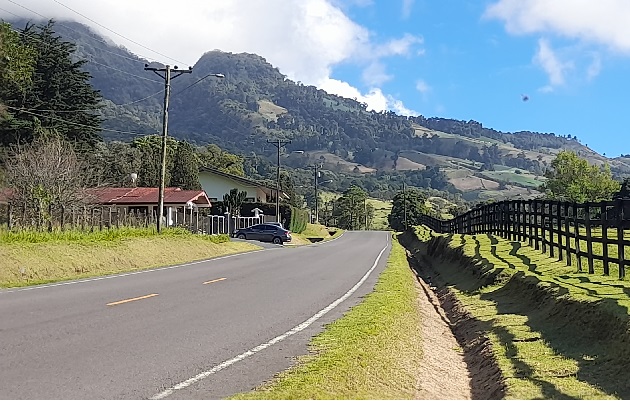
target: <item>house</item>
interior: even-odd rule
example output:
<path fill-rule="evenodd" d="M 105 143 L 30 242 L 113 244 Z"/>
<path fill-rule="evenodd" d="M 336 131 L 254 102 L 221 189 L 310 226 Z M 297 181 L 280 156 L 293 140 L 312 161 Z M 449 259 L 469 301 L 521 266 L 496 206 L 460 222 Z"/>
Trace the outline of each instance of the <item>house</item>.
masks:
<path fill-rule="evenodd" d="M 102 187 L 100 188 L 91 188 L 86 190 L 89 202 L 95 204 L 120 208 L 124 208 L 130 213 L 142 213 L 157 212 L 159 191 L 159 188 L 149 187 L 117 188 L 119 187 Z M 184 190 L 174 187 L 167 187 L 164 192 L 164 200 L 165 214 L 168 218 L 169 225 L 172 224 L 178 211 L 185 213 L 186 209 L 211 208 L 211 203 L 203 190 Z"/>
<path fill-rule="evenodd" d="M 210 167 L 201 167 L 199 173 L 199 181 L 203 190 L 205 191 L 210 201 L 222 201 L 225 194 L 229 193 L 232 189 L 236 188 L 240 191 L 244 191 L 247 193 L 246 202 L 260 202 L 265 203 L 271 201 L 276 188 L 269 188 L 256 181 L 224 172 Z"/>

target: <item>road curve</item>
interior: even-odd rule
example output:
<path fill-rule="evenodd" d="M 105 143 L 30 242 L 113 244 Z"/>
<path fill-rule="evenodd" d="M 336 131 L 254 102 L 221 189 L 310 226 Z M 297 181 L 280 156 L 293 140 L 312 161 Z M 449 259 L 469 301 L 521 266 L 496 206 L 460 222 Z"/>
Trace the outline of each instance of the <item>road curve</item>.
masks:
<path fill-rule="evenodd" d="M 215 399 L 251 389 L 291 365 L 293 357 L 307 352 L 306 344 L 325 324 L 338 318 L 372 288 L 384 266 L 389 252 L 390 234 L 383 232 L 348 232 L 335 241 L 297 248 L 276 248 L 172 268 L 73 283 L 0 291 L 0 399 L 141 399 L 154 398 Z"/>

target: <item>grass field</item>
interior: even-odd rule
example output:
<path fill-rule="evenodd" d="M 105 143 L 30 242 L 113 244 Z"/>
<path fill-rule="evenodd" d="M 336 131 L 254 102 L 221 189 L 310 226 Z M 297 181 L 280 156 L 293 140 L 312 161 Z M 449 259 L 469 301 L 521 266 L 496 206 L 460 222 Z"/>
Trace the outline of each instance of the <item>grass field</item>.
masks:
<path fill-rule="evenodd" d="M 0 232 L 0 288 L 23 286 L 127 272 L 206 259 L 224 255 L 260 249 L 255 245 L 246 243 L 230 242 L 228 236 L 214 236 L 194 235 L 185 230 L 168 229 L 158 236 L 153 229 L 121 229 L 84 233 L 77 232 L 43 233 L 24 232 L 18 233 Z"/>
<path fill-rule="evenodd" d="M 366 202 L 374 207 L 374 217 L 370 228 L 374 230 L 385 230 L 389 229 L 388 217 L 391 212 L 392 206 L 392 201 L 387 201 L 369 198 Z"/>
<path fill-rule="evenodd" d="M 605 276 L 581 273 L 519 242 L 512 242 L 490 235 L 435 235 L 421 227 L 416 229 L 416 251 L 425 265 L 430 264 L 434 282 L 450 288 L 467 311 L 471 313 L 492 343 L 495 355 L 507 386 L 506 399 L 578 399 L 629 398 L 630 386 L 625 373 L 630 367 L 630 321 L 628 313 L 630 309 L 630 283 Z"/>
<path fill-rule="evenodd" d="M 281 374 L 273 381 L 252 392 L 234 395 L 233 399 L 416 399 L 416 371 L 421 363 L 422 344 L 419 335 L 421 330 L 419 308 L 415 278 L 408 266 L 404 249 L 395 241 L 386 268 L 379 278 L 374 291 L 342 318 L 327 326 L 325 330 L 312 340 L 310 354 L 300 359 L 295 367 Z"/>
<path fill-rule="evenodd" d="M 286 245 L 307 245 L 313 243 L 309 238 L 321 238 L 323 242 L 338 238 L 345 231 L 332 227 L 327 227 L 323 225 L 319 224 L 312 224 L 308 223 L 306 228 L 303 232 L 298 234 L 292 232 L 292 239 L 291 243 Z M 334 232 L 334 234 L 330 236 L 330 232 Z"/>

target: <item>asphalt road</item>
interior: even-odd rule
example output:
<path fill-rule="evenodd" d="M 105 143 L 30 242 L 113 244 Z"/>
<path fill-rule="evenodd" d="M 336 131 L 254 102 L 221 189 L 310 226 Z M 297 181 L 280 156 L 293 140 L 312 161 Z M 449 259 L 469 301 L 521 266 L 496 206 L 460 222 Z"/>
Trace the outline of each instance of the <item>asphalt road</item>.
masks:
<path fill-rule="evenodd" d="M 215 399 L 251 389 L 293 364 L 295 356 L 307 353 L 307 342 L 327 323 L 338 318 L 372 289 L 387 260 L 391 239 L 386 232 L 348 232 L 335 241 L 296 248 L 275 248 L 192 264 L 138 273 L 52 285 L 0 291 L 0 399 L 143 399 L 152 398 Z"/>

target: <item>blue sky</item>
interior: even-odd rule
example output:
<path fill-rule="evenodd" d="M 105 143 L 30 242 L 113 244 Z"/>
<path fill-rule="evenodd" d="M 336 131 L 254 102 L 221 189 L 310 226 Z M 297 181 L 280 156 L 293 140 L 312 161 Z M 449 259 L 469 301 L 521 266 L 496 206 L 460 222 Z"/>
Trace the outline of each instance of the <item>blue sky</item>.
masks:
<path fill-rule="evenodd" d="M 345 10 L 351 19 L 383 37 L 397 37 L 407 34 L 422 36 L 421 52 L 413 52 L 401 57 L 392 57 L 383 62 L 391 79 L 379 85 L 383 92 L 403 101 L 405 107 L 425 115 L 479 121 L 485 126 L 504 131 L 526 130 L 576 136 L 591 148 L 610 157 L 630 152 L 630 141 L 625 120 L 630 92 L 630 59 L 625 54 L 609 50 L 606 44 L 577 40 L 552 31 L 538 34 L 510 34 L 502 21 L 486 15 L 489 6 L 498 2 L 455 0 L 418 0 L 403 2 L 373 1 L 362 5 L 347 3 Z M 370 87 L 362 78 L 355 65 L 342 65 L 333 69 L 332 77 L 347 82 L 363 91 Z M 561 75 L 551 66 L 545 67 L 543 59 L 554 56 L 559 59 Z M 521 100 L 524 93 L 530 98 L 526 103 Z"/>
<path fill-rule="evenodd" d="M 370 109 L 477 121 L 488 127 L 504 131 L 526 130 L 576 136 L 591 148 L 610 157 L 630 153 L 630 142 L 625 122 L 627 97 L 630 91 L 630 0 L 249 0 L 191 0 L 174 8 L 169 0 L 0 0 L 0 17 L 11 17 L 16 14 L 30 18 L 72 19 L 89 25 L 98 32 L 145 58 L 178 65 L 193 65 L 204 52 L 215 49 L 231 52 L 246 52 L 260 54 L 290 78 L 338 94 L 366 102 Z M 530 98 L 522 102 L 522 94 Z"/>

